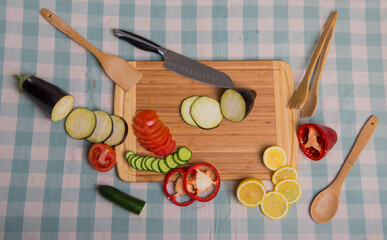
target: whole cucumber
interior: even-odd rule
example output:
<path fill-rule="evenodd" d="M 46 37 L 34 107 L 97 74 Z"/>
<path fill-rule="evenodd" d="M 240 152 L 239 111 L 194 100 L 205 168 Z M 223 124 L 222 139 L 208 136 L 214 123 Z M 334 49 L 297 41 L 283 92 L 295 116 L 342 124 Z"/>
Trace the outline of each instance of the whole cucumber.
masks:
<path fill-rule="evenodd" d="M 99 185 L 98 189 L 101 195 L 102 195 L 107 199 L 117 204 L 131 212 L 140 215 L 141 212 L 146 202 L 142 200 L 133 197 L 111 186 L 103 185 Z"/>

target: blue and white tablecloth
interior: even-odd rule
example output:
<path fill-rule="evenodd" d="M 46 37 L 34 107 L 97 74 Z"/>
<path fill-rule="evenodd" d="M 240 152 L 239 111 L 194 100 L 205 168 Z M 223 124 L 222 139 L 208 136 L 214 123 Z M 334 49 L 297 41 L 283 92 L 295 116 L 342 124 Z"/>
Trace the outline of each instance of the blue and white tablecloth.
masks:
<path fill-rule="evenodd" d="M 378 0 L 328 1 L 231 1 L 125 0 L 88 1 L 84 0 L 0 0 L 0 239 L 223 239 L 386 239 L 387 229 L 387 1 Z M 300 123 L 312 122 L 327 125 L 337 131 L 338 141 L 327 157 L 317 162 L 311 161 L 300 152 L 298 169 L 304 194 L 299 202 L 291 206 L 288 215 L 280 221 L 271 220 L 263 215 L 259 208 L 247 208 L 240 204 L 235 197 L 236 181 L 223 182 L 218 196 L 209 203 L 196 202 L 188 207 L 180 208 L 170 203 L 163 193 L 161 183 L 125 183 L 119 179 L 116 172 L 97 173 L 87 161 L 88 142 L 71 139 L 65 134 L 63 121 L 52 123 L 27 96 L 19 93 L 14 75 L 32 73 L 63 88 L 74 96 L 76 106 L 113 112 L 113 83 L 105 74 L 94 56 L 48 23 L 39 13 L 42 8 L 50 9 L 67 22 L 97 48 L 128 60 L 161 60 L 158 55 L 139 50 L 113 36 L 112 29 L 119 28 L 135 32 L 175 51 L 197 60 L 283 60 L 289 63 L 293 72 L 296 88 L 301 81 L 324 24 L 331 11 L 338 10 L 336 26 L 320 87 L 320 100 L 315 115 L 308 119 L 300 119 Z M 332 181 L 350 150 L 360 129 L 371 114 L 379 116 L 379 124 L 375 133 L 349 174 L 343 186 L 339 209 L 334 219 L 328 224 L 316 224 L 309 215 L 309 206 L 314 196 Z M 96 191 L 97 184 L 109 184 L 148 203 L 139 217 L 105 200 Z M 264 184 L 270 189 L 270 182 Z"/>

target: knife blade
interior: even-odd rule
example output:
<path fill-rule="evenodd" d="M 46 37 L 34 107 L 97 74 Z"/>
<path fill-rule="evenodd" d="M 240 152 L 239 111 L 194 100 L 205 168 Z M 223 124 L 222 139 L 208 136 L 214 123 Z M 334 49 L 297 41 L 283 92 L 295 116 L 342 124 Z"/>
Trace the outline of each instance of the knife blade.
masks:
<path fill-rule="evenodd" d="M 124 30 L 114 29 L 115 36 L 121 39 L 125 40 L 135 46 L 143 50 L 159 54 L 163 57 L 164 61 L 164 68 L 177 73 L 181 75 L 201 82 L 219 87 L 226 88 L 235 88 L 232 79 L 225 73 L 208 66 L 165 48 L 147 39 L 133 33 Z"/>

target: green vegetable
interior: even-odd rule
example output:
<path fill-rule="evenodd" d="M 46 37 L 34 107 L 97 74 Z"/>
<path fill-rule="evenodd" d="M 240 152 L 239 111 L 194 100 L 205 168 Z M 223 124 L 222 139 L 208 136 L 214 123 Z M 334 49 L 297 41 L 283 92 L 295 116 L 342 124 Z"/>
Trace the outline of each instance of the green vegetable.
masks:
<path fill-rule="evenodd" d="M 128 195 L 125 193 L 111 186 L 103 185 L 99 185 L 98 189 L 101 195 L 102 195 L 107 199 L 114 203 L 115 203 L 133 213 L 140 215 L 140 214 L 146 203 L 145 201 L 138 199 Z"/>

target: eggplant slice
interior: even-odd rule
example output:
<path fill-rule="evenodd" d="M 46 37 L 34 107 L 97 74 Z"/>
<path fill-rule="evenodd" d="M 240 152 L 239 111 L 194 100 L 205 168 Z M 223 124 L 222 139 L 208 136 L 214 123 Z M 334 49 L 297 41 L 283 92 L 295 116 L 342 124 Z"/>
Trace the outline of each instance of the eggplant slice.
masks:
<path fill-rule="evenodd" d="M 94 113 L 96 117 L 97 123 L 96 121 L 96 126 L 92 135 L 87 138 L 87 140 L 93 143 L 100 143 L 104 141 L 112 134 L 113 130 L 113 123 L 112 119 L 109 114 L 103 111 L 94 111 Z"/>
<path fill-rule="evenodd" d="M 228 89 L 222 94 L 220 103 L 222 115 L 228 120 L 235 122 L 240 122 L 245 119 L 252 109 L 254 105 L 256 94 L 254 90 L 241 88 L 239 89 Z"/>
<path fill-rule="evenodd" d="M 89 137 L 93 133 L 96 126 L 96 116 L 93 111 L 83 108 L 76 108 L 69 114 L 65 122 L 65 129 L 69 136 L 75 139 L 81 139 Z"/>
<path fill-rule="evenodd" d="M 218 101 L 212 98 L 205 96 L 201 96 L 203 97 L 199 97 L 196 101 L 194 101 L 191 107 L 191 115 L 196 124 L 201 128 L 206 129 L 211 129 L 216 127 L 219 126 L 223 119 L 223 114 L 222 116 L 220 105 Z"/>
<path fill-rule="evenodd" d="M 71 111 L 73 107 L 74 103 L 74 97 L 60 88 L 44 80 L 33 75 L 28 75 L 23 77 L 17 74 L 16 78 L 18 81 L 18 85 L 21 92 L 25 93 L 32 98 L 35 103 L 50 117 L 52 121 L 59 121 L 65 118 Z"/>
<path fill-rule="evenodd" d="M 124 119 L 118 116 L 114 115 L 110 115 L 112 119 L 113 123 L 113 129 L 112 134 L 102 143 L 104 143 L 110 146 L 115 146 L 119 145 L 124 142 L 125 139 L 128 133 L 128 125 Z"/>
<path fill-rule="evenodd" d="M 192 96 L 188 98 L 187 98 L 183 101 L 181 105 L 180 112 L 181 116 L 186 123 L 192 126 L 197 126 L 197 125 L 191 116 L 191 107 L 194 102 L 195 101 L 200 97 L 198 96 Z"/>

